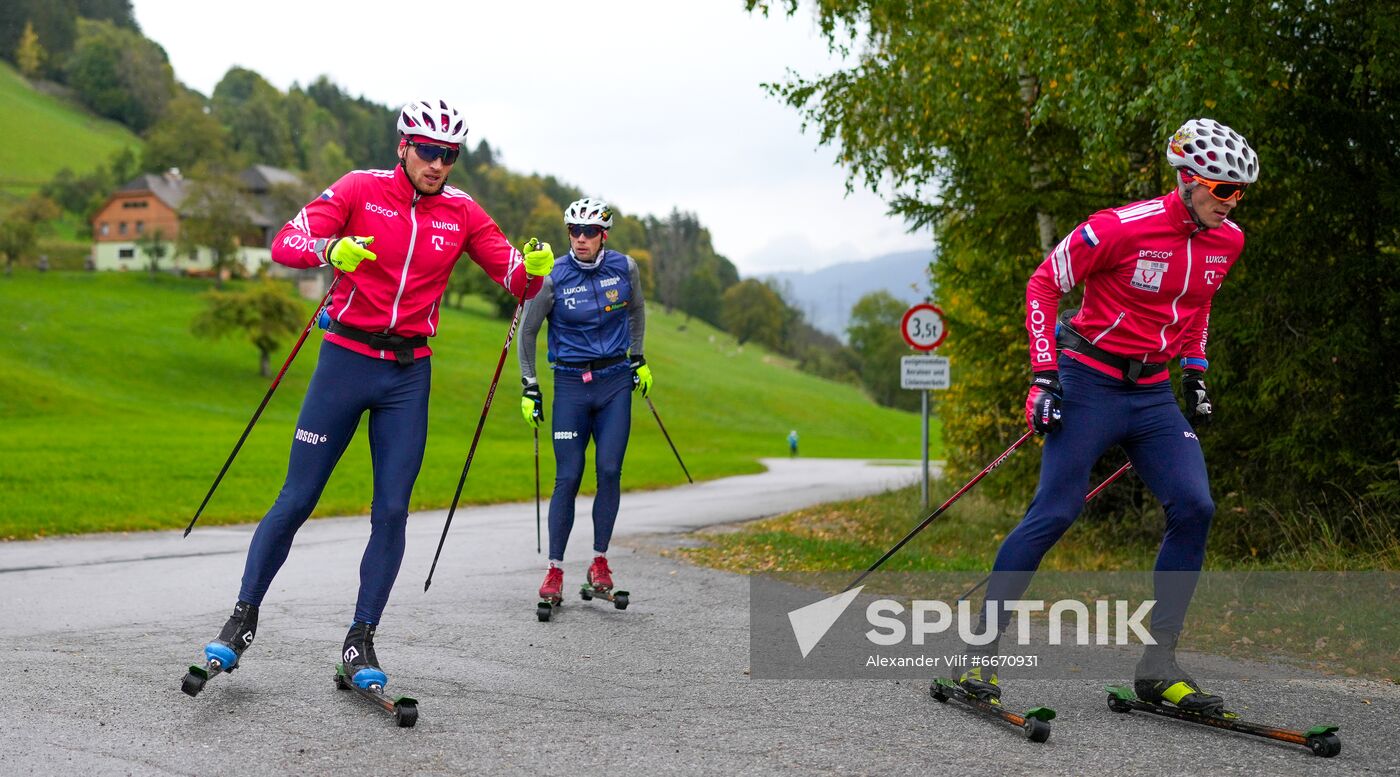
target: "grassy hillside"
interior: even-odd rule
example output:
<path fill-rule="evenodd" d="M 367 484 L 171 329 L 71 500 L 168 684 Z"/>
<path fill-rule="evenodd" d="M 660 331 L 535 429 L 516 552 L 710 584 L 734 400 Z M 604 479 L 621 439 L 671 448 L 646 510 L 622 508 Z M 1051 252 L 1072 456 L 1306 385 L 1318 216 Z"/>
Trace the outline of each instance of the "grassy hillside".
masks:
<path fill-rule="evenodd" d="M 0 62 L 0 136 L 6 140 L 0 144 L 0 194 L 12 198 L 26 196 L 62 168 L 67 167 L 76 172 L 86 172 L 106 161 L 122 147 L 139 148 L 141 140 L 120 124 L 96 117 L 70 102 L 36 91 L 8 63 Z"/>
<path fill-rule="evenodd" d="M 0 450 L 0 538 L 77 532 L 181 527 L 187 522 L 269 384 L 256 371 L 256 351 L 243 341 L 198 341 L 187 331 L 207 283 L 141 274 L 25 273 L 0 281 L 0 326 L 12 335 L 0 342 Z M 647 355 L 657 378 L 652 399 L 696 479 L 758 471 L 757 456 L 786 456 L 786 433 L 796 427 L 805 456 L 917 458 L 919 442 L 917 416 L 876 407 L 855 389 L 797 372 L 778 358 L 754 347 L 737 348 L 731 336 L 649 307 Z M 445 311 L 436 341 L 429 441 L 422 474 L 414 492 L 414 509 L 445 507 L 452 497 L 507 323 L 470 312 Z M 202 518 L 208 524 L 256 520 L 266 510 L 281 483 L 297 412 L 317 357 L 318 338 L 312 338 L 293 366 Z M 471 503 L 529 499 L 533 494 L 532 438 L 518 414 L 518 369 L 513 349 L 463 497 Z M 623 488 L 637 489 L 682 483 L 683 476 L 644 402 L 636 401 Z M 318 515 L 366 513 L 372 496 L 364 423 L 325 492 Z M 545 438 L 540 462 L 547 495 L 553 476 L 553 455 Z M 553 391 L 544 375 L 547 400 Z"/>

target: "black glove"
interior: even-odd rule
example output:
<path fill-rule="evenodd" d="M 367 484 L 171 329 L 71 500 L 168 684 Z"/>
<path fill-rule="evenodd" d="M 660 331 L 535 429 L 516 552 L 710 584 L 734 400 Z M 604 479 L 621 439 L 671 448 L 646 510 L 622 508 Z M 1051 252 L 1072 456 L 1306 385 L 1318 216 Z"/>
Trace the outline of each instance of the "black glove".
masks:
<path fill-rule="evenodd" d="M 1207 393 L 1207 389 L 1204 379 L 1204 373 L 1198 370 L 1189 369 L 1183 371 L 1181 382 L 1181 393 L 1186 405 L 1185 416 L 1193 428 L 1207 425 L 1211 419 L 1213 410 L 1213 405 Z"/>
<path fill-rule="evenodd" d="M 1060 427 L 1061 421 L 1061 403 L 1062 393 L 1057 371 L 1047 371 L 1035 372 L 1026 401 L 1026 418 L 1029 427 L 1038 434 L 1046 434 Z"/>

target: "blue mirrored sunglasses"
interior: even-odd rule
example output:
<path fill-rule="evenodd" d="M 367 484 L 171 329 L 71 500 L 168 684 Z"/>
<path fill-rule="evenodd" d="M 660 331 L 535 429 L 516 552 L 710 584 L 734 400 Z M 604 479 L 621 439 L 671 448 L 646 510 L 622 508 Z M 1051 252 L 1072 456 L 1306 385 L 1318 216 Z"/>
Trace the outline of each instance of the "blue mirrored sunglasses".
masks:
<path fill-rule="evenodd" d="M 597 225 L 568 225 L 568 232 L 571 237 L 585 237 L 591 239 L 597 236 L 603 232 L 603 228 Z"/>
<path fill-rule="evenodd" d="M 433 144 L 411 142 L 407 144 L 412 146 L 417 156 L 423 161 L 430 163 L 440 158 L 446 166 L 456 162 L 460 154 L 460 148 L 455 146 L 450 147 Z"/>

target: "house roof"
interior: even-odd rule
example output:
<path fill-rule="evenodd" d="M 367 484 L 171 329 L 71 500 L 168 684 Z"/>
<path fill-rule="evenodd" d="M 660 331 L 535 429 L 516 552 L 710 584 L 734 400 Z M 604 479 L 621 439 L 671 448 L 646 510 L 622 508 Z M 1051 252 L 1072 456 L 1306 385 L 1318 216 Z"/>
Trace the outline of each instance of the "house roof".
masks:
<path fill-rule="evenodd" d="M 148 173 L 137 177 L 118 188 L 116 192 L 140 192 L 149 191 L 162 202 L 177 212 L 189 193 L 188 182 L 179 177 L 168 174 L 162 175 Z"/>
<path fill-rule="evenodd" d="M 286 185 L 301 187 L 303 183 L 297 175 L 289 171 L 267 165 L 255 164 L 240 174 L 239 178 L 248 191 L 259 194 L 268 192 L 273 186 Z"/>

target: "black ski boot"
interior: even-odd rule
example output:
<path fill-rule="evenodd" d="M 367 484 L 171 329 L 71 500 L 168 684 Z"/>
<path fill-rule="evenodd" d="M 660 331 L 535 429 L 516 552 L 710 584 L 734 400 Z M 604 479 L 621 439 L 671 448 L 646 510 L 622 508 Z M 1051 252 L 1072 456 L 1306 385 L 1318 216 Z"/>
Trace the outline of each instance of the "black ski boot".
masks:
<path fill-rule="evenodd" d="M 205 659 L 211 664 L 217 665 L 220 671 L 229 672 L 235 669 L 242 654 L 254 641 L 258 617 L 258 606 L 239 601 L 235 606 L 233 613 L 223 626 L 217 638 L 204 647 Z"/>
<path fill-rule="evenodd" d="M 1135 675 L 1134 691 L 1141 700 L 1155 704 L 1169 704 L 1185 712 L 1217 717 L 1223 715 L 1225 702 L 1222 697 L 1205 692 L 1176 662 L 1175 650 L 1179 634 L 1154 635 L 1158 644 L 1147 646 L 1143 656 L 1137 665 Z"/>
<path fill-rule="evenodd" d="M 382 689 L 387 685 L 387 676 L 379 666 L 374 650 L 373 639 L 377 625 L 357 622 L 352 625 L 346 636 L 342 651 L 344 675 L 350 678 L 350 682 L 359 688 L 368 690 L 375 687 Z"/>

